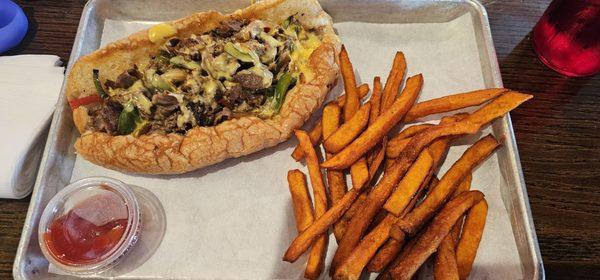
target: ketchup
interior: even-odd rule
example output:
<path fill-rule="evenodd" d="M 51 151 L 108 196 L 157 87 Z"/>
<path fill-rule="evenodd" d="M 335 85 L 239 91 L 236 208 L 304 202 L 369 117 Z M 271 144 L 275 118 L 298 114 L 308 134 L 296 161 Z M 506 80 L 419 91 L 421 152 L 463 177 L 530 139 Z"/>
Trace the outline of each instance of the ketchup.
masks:
<path fill-rule="evenodd" d="M 86 264 L 98 262 L 112 249 L 119 244 L 127 226 L 127 208 L 123 201 L 113 192 L 108 191 L 87 198 L 74 206 L 64 215 L 53 220 L 44 234 L 44 241 L 51 254 L 60 262 L 66 264 Z"/>

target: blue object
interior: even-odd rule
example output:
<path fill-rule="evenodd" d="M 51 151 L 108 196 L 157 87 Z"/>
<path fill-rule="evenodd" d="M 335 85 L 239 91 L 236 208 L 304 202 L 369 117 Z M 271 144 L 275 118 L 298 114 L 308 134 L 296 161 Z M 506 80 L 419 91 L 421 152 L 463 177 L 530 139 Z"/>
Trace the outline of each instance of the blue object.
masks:
<path fill-rule="evenodd" d="M 28 30 L 28 21 L 22 9 L 16 4 L 10 0 L 0 0 L 0 54 L 18 45 L 24 38 Z"/>

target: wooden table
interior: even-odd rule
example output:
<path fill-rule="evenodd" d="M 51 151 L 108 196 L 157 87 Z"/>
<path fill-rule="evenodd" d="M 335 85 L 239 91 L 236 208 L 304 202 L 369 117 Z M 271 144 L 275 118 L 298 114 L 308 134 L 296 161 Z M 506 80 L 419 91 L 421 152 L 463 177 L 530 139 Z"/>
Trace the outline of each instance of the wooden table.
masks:
<path fill-rule="evenodd" d="M 486 1 L 494 40 L 505 86 L 512 89 L 533 93 L 535 98 L 511 114 L 518 144 L 534 220 L 548 279 L 600 279 L 600 161 L 600 74 L 593 78 L 573 79 L 565 78 L 550 70 L 538 61 L 532 49 L 529 34 L 532 28 L 550 1 L 546 0 L 506 0 L 502 1 Z M 23 43 L 9 54 L 54 54 L 68 60 L 80 16 L 85 0 L 48 1 L 44 0 L 30 1 L 16 0 L 24 9 L 30 21 L 30 31 Z M 29 203 L 29 198 L 18 201 L 0 199 L 0 278 L 10 278 L 14 257 Z"/>

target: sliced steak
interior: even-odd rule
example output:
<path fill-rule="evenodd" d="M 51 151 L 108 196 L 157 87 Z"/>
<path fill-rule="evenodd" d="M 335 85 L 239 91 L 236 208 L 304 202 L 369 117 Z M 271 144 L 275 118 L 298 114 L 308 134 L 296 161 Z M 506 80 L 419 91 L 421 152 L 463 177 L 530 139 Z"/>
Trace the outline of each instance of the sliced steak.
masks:
<path fill-rule="evenodd" d="M 227 120 L 231 119 L 231 118 L 233 114 L 231 110 L 227 108 L 223 108 L 220 112 L 216 113 L 215 118 L 214 125 L 216 125 Z"/>
<path fill-rule="evenodd" d="M 156 107 L 154 118 L 157 119 L 165 119 L 170 116 L 174 114 L 179 108 L 179 104 L 177 98 L 171 96 L 164 93 L 157 93 L 152 98 L 152 102 Z"/>
<path fill-rule="evenodd" d="M 243 93 L 243 89 L 242 88 L 239 84 L 235 84 L 228 89 L 226 90 L 225 94 L 219 94 L 215 96 L 215 101 L 220 105 L 227 108 L 232 109 L 238 104 L 242 102 L 241 97 Z"/>
<path fill-rule="evenodd" d="M 90 112 L 92 119 L 93 125 L 96 131 L 109 133 L 107 134 L 111 135 L 117 135 L 118 123 L 119 115 L 123 109 L 122 105 L 117 102 L 109 101 L 97 107 L 93 108 Z"/>
<path fill-rule="evenodd" d="M 262 79 L 263 78 L 258 75 L 251 73 L 247 73 L 239 74 L 241 73 L 237 73 L 233 76 L 233 80 L 241 85 L 242 88 L 252 90 L 256 90 L 264 88 Z"/>
<path fill-rule="evenodd" d="M 136 81 L 142 77 L 142 74 L 138 71 L 137 67 L 135 67 L 125 71 L 117 77 L 117 79 L 115 83 L 115 86 L 119 88 L 128 88 L 136 82 L 134 81 Z"/>
<path fill-rule="evenodd" d="M 225 21 L 220 24 L 214 31 L 217 36 L 224 38 L 230 37 L 234 34 L 240 31 L 243 25 L 244 25 L 244 21 L 236 19 L 232 19 L 234 20 Z"/>
<path fill-rule="evenodd" d="M 174 132 L 178 132 L 177 121 L 177 114 L 173 114 L 165 119 L 158 120 L 154 120 L 148 123 L 144 129 L 144 134 L 151 134 L 155 133 L 162 134 L 166 134 Z"/>

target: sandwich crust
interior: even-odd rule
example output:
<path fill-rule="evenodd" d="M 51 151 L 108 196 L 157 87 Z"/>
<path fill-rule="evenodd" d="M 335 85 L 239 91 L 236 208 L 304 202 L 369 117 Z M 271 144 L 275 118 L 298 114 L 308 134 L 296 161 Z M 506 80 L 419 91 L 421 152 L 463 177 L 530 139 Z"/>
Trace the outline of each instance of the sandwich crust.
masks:
<path fill-rule="evenodd" d="M 183 173 L 220 162 L 228 158 L 243 156 L 278 144 L 288 139 L 293 131 L 301 126 L 322 103 L 330 89 L 337 79 L 338 69 L 336 58 L 340 48 L 340 40 L 334 32 L 330 16 L 324 12 L 316 0 L 272 0 L 261 2 L 227 15 L 212 11 L 199 13 L 168 23 L 177 30 L 177 36 L 184 37 L 214 30 L 221 22 L 233 19 L 260 19 L 275 22 L 281 22 L 293 14 L 304 27 L 319 29 L 322 35 L 321 45 L 314 50 L 309 58 L 309 66 L 314 74 L 311 80 L 301 80 L 288 92 L 279 113 L 268 120 L 253 116 L 246 116 L 232 119 L 211 127 L 197 126 L 189 130 L 183 135 L 174 133 L 166 134 L 152 134 L 135 137 L 131 135 L 112 136 L 106 133 L 88 130 L 90 120 L 85 106 L 81 106 L 73 111 L 74 122 L 81 135 L 75 144 L 76 152 L 93 163 L 124 172 L 156 174 L 172 174 Z M 149 63 L 151 53 L 155 53 L 159 48 L 159 44 L 152 43 L 148 38 L 147 30 L 142 30 L 79 59 L 69 72 L 66 90 L 68 101 L 97 93 L 90 75 L 93 69 L 98 69 L 109 77 L 114 77 L 131 67 L 132 62 L 142 66 Z"/>

